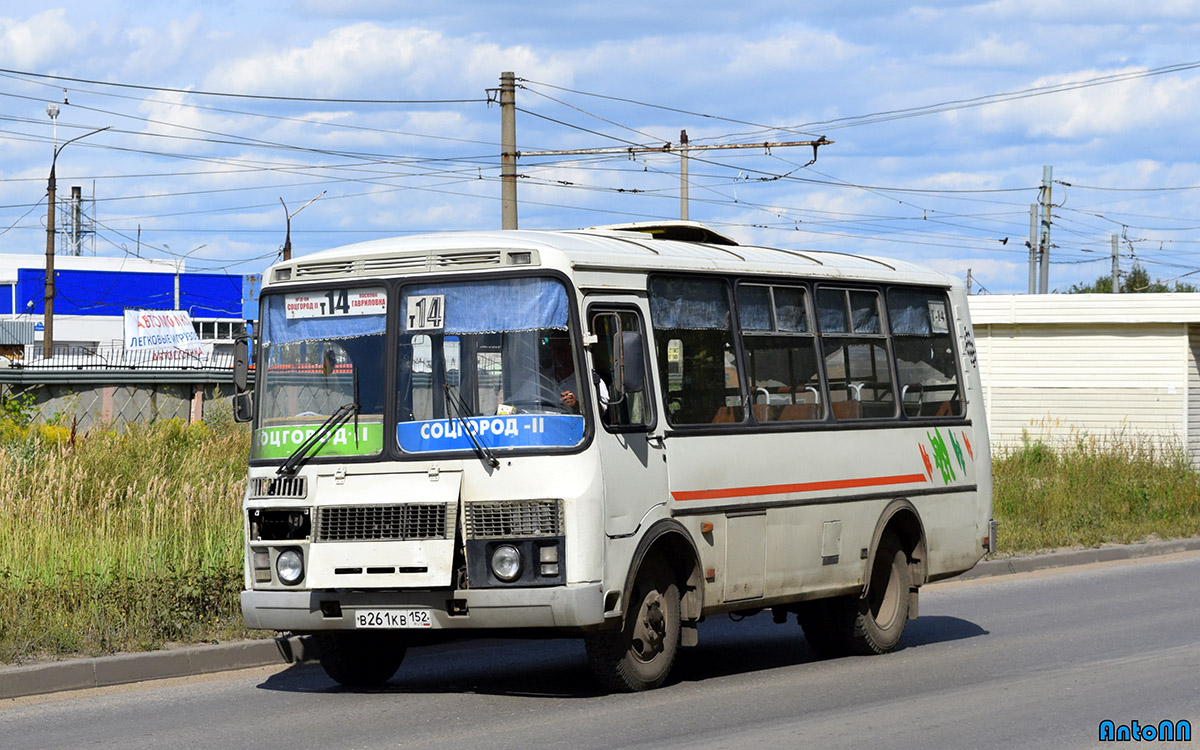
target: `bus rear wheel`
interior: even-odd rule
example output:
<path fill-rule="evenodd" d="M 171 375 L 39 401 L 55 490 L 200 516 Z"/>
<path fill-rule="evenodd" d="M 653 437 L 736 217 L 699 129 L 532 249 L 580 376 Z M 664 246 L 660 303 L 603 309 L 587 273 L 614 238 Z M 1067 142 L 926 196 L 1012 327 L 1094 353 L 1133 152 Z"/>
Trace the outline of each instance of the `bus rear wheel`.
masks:
<path fill-rule="evenodd" d="M 912 578 L 908 557 L 897 535 L 889 532 L 884 535 L 877 553 L 866 595 L 858 600 L 850 634 L 850 647 L 853 652 L 861 654 L 881 654 L 890 652 L 898 645 L 908 618 Z"/>
<path fill-rule="evenodd" d="M 839 597 L 805 603 L 797 617 L 811 648 L 821 658 L 830 658 L 852 654 L 885 654 L 895 649 L 903 633 L 908 617 L 912 579 L 908 557 L 898 536 L 890 531 L 884 534 L 878 548 L 865 595 L 861 597 Z"/>
<path fill-rule="evenodd" d="M 348 632 L 329 632 L 312 634 L 321 666 L 330 678 L 346 687 L 375 687 L 385 684 L 397 671 L 406 653 L 406 645 L 396 634 L 384 631 L 370 633 Z"/>
<path fill-rule="evenodd" d="M 608 689 L 621 692 L 635 692 L 656 688 L 664 682 L 672 666 L 679 646 L 681 629 L 679 589 L 668 568 L 660 562 L 651 562 L 643 566 L 633 587 L 628 615 L 621 630 L 590 634 L 584 638 L 590 666 L 599 681 Z"/>

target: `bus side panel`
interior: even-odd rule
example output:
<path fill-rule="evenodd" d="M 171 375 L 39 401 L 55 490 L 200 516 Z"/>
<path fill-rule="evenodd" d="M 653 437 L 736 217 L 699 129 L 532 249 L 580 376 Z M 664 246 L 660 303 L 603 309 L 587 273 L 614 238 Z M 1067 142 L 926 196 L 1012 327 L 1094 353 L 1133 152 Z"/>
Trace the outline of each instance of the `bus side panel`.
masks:
<path fill-rule="evenodd" d="M 970 425 L 957 421 L 927 426 L 865 429 L 823 428 L 807 431 L 671 437 L 668 441 L 672 510 L 700 541 L 703 566 L 714 573 L 706 589 L 706 607 L 725 602 L 795 598 L 847 592 L 862 587 L 866 558 L 878 518 L 890 501 L 905 497 L 915 505 L 926 528 L 930 576 L 941 576 L 970 568 L 981 557 L 979 519 L 985 497 L 976 490 L 979 464 Z M 756 554 L 736 528 L 758 514 L 764 518 L 765 556 L 757 581 L 752 580 Z"/>

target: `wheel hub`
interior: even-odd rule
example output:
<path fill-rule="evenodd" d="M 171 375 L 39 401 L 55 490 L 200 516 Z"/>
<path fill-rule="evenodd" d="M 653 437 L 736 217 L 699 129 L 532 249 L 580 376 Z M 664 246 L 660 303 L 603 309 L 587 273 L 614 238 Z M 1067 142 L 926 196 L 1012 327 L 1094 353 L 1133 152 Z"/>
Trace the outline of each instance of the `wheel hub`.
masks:
<path fill-rule="evenodd" d="M 662 651 L 666 632 L 666 622 L 662 604 L 662 598 L 658 591 L 650 591 L 643 601 L 635 627 L 632 641 L 633 651 L 643 660 L 649 660 Z"/>

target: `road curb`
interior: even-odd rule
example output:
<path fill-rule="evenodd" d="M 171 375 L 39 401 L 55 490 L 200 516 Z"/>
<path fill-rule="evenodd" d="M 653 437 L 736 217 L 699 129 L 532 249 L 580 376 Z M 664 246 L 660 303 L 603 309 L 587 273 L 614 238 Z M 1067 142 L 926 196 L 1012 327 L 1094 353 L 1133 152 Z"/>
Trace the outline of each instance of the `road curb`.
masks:
<path fill-rule="evenodd" d="M 110 686 L 157 679 L 198 675 L 245 668 L 312 661 L 315 655 L 310 638 L 300 636 L 282 636 L 277 638 L 190 647 L 152 652 L 70 660 L 0 669 L 0 700 L 47 693 Z M 1186 539 L 1150 542 L 1142 544 L 1120 545 L 983 561 L 967 572 L 950 580 L 956 581 L 985 578 L 1117 560 L 1125 560 L 1200 550 L 1200 537 Z M 461 648 L 472 641 L 455 641 L 435 648 Z"/>
<path fill-rule="evenodd" d="M 1200 550 L 1200 536 L 1187 539 L 1156 541 L 1137 544 L 1107 546 L 1096 548 L 1060 551 L 1035 555 L 987 560 L 980 562 L 972 569 L 949 580 L 958 581 L 1023 573 L 1055 568 L 1076 566 L 1102 562 L 1133 559 Z"/>
<path fill-rule="evenodd" d="M 151 652 L 69 660 L 0 669 L 0 700 L 36 694 L 110 686 L 157 679 L 190 676 L 244 668 L 309 661 L 315 658 L 309 638 L 294 636 L 282 636 L 276 638 L 180 648 Z"/>

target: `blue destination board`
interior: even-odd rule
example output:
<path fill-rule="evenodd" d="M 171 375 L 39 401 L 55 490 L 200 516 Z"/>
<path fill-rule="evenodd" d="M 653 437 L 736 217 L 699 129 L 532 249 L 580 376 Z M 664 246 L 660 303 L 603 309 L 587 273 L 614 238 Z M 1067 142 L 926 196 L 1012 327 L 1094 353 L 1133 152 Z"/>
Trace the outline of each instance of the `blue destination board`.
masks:
<path fill-rule="evenodd" d="M 481 444 L 492 449 L 501 449 L 531 447 L 568 447 L 576 445 L 583 439 L 584 418 L 580 415 L 544 414 L 518 414 L 498 416 L 470 417 L 465 420 Z M 473 444 L 462 421 L 449 419 L 401 422 L 397 428 L 397 441 L 402 450 L 412 453 L 469 450 L 473 450 Z"/>

